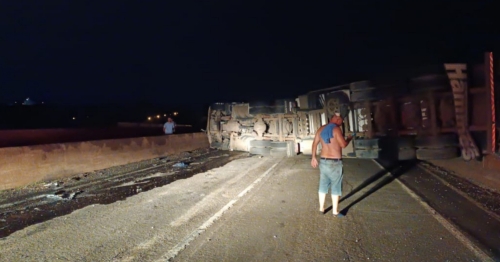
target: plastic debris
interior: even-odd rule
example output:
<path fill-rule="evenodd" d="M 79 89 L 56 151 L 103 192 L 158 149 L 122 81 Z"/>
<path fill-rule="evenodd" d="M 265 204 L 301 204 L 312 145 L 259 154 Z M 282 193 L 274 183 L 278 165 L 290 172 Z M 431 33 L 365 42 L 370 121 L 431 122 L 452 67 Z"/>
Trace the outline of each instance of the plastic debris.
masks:
<path fill-rule="evenodd" d="M 51 183 L 46 184 L 43 186 L 48 187 L 58 187 L 63 183 L 57 182 L 53 182 Z"/>
<path fill-rule="evenodd" d="M 187 164 L 183 162 L 180 162 L 175 164 L 174 163 L 173 167 L 187 167 L 188 165 Z"/>
<path fill-rule="evenodd" d="M 45 196 L 48 198 L 50 198 L 56 200 L 71 200 L 75 198 L 77 194 L 79 194 L 83 192 L 84 191 L 80 191 L 69 193 L 62 190 L 53 194 L 49 194 Z"/>
<path fill-rule="evenodd" d="M 64 199 L 60 196 L 56 195 L 50 195 L 52 194 L 48 195 L 47 194 L 47 198 L 55 199 L 57 200 L 61 200 Z"/>

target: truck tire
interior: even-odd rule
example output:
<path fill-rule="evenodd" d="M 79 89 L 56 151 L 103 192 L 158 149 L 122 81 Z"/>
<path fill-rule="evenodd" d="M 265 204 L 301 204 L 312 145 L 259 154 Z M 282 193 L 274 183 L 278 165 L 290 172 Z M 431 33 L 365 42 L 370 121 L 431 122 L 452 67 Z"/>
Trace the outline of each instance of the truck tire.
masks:
<path fill-rule="evenodd" d="M 251 140 L 253 141 L 249 141 L 251 142 L 249 143 L 251 147 L 270 147 L 271 145 L 271 141 L 269 140 Z"/>
<path fill-rule="evenodd" d="M 431 74 L 429 75 L 425 75 L 418 77 L 410 79 L 410 89 L 412 93 L 420 93 L 432 91 L 436 91 L 451 90 L 450 82 L 446 74 Z"/>
<path fill-rule="evenodd" d="M 287 156 L 287 151 L 286 147 L 284 148 L 271 148 L 270 151 L 270 155 L 273 156 L 281 157 L 282 156 Z"/>
<path fill-rule="evenodd" d="M 271 142 L 270 145 L 270 147 L 274 149 L 275 148 L 285 148 L 286 150 L 287 146 L 287 142 Z"/>
<path fill-rule="evenodd" d="M 398 160 L 402 161 L 405 160 L 412 160 L 416 158 L 416 150 L 413 148 L 399 148 L 398 156 Z"/>
<path fill-rule="evenodd" d="M 457 147 L 444 147 L 440 148 L 436 148 L 432 149 L 428 148 L 420 148 L 416 150 L 416 158 L 420 160 L 428 160 L 449 159 L 456 158 L 459 156 L 459 152 Z"/>
<path fill-rule="evenodd" d="M 458 145 L 458 139 L 456 135 L 454 134 L 443 134 L 445 135 L 433 136 L 426 136 L 416 137 L 415 140 L 415 146 L 418 148 L 434 148 L 453 147 L 457 147 Z"/>
<path fill-rule="evenodd" d="M 271 148 L 255 147 L 251 147 L 249 151 L 252 154 L 267 156 L 269 156 Z"/>

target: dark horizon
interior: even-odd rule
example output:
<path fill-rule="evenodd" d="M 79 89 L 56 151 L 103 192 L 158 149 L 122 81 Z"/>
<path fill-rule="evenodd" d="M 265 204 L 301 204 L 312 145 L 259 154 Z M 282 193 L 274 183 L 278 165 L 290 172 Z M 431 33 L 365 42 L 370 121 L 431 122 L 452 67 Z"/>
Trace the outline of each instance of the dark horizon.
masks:
<path fill-rule="evenodd" d="M 5 35 L 0 44 L 0 84 L 2 88 L 1 104 L 28 97 L 51 104 L 82 105 L 112 104 L 131 105 L 146 103 L 171 106 L 192 105 L 200 108 L 215 102 L 246 101 L 264 99 L 268 101 L 285 97 L 293 97 L 314 90 L 361 80 L 411 67 L 448 62 L 481 61 L 483 52 L 498 50 L 500 35 L 495 27 L 493 7 L 482 3 L 455 3 L 448 5 L 437 3 L 421 3 L 414 5 L 391 0 L 384 4 L 372 3 L 331 3 L 320 6 L 307 5 L 302 2 L 289 2 L 285 5 L 255 1 L 248 5 L 241 3 L 200 3 L 153 1 L 137 5 L 127 2 L 76 3 L 63 1 L 35 2 L 28 5 L 15 1 L 2 3 L 0 28 Z"/>

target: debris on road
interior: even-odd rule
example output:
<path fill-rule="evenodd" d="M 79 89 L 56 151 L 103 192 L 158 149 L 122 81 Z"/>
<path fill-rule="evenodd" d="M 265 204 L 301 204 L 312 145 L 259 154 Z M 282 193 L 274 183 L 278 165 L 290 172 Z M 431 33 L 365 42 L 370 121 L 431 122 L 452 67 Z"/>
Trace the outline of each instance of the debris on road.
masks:
<path fill-rule="evenodd" d="M 53 182 L 51 183 L 46 184 L 43 186 L 48 187 L 53 187 L 53 188 L 61 186 L 59 185 L 63 183 L 57 182 Z"/>
<path fill-rule="evenodd" d="M 244 154 L 237 152 L 228 153 L 215 150 L 200 149 L 189 153 L 189 158 L 182 154 L 176 154 L 154 159 L 150 159 L 105 169 L 79 174 L 72 177 L 34 184 L 22 189 L 0 191 L 0 239 L 30 225 L 68 214 L 75 210 L 88 206 L 113 203 L 133 195 L 166 185 L 180 179 L 188 178 L 196 174 L 205 172 L 211 169 L 219 167 L 235 159 L 246 158 Z M 10 225 L 6 228 L 2 228 L 4 223 Z M 161 161 L 167 161 L 166 165 Z M 228 157 L 217 157 L 223 155 Z M 177 166 L 172 167 L 173 163 Z"/>
<path fill-rule="evenodd" d="M 55 194 L 51 194 L 45 195 L 49 198 L 59 200 L 71 200 L 75 198 L 77 194 L 78 194 L 84 191 L 80 191 L 69 193 L 63 190 L 60 190 L 60 191 L 53 193 Z"/>
<path fill-rule="evenodd" d="M 181 162 L 174 164 L 173 167 L 179 167 L 183 168 L 189 166 L 187 164 L 183 162 Z"/>

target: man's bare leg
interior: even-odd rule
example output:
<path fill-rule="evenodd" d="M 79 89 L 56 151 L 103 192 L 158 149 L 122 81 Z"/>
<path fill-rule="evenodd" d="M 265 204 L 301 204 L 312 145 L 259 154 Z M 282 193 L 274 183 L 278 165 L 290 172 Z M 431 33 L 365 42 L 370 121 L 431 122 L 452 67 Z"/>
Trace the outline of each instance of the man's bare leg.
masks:
<path fill-rule="evenodd" d="M 335 215 L 339 213 L 338 211 L 338 207 L 339 197 L 338 195 L 331 195 L 332 199 L 332 213 Z"/>
<path fill-rule="evenodd" d="M 320 212 L 324 212 L 324 205 L 326 197 L 326 194 L 320 193 L 318 193 L 319 199 L 319 210 Z"/>

